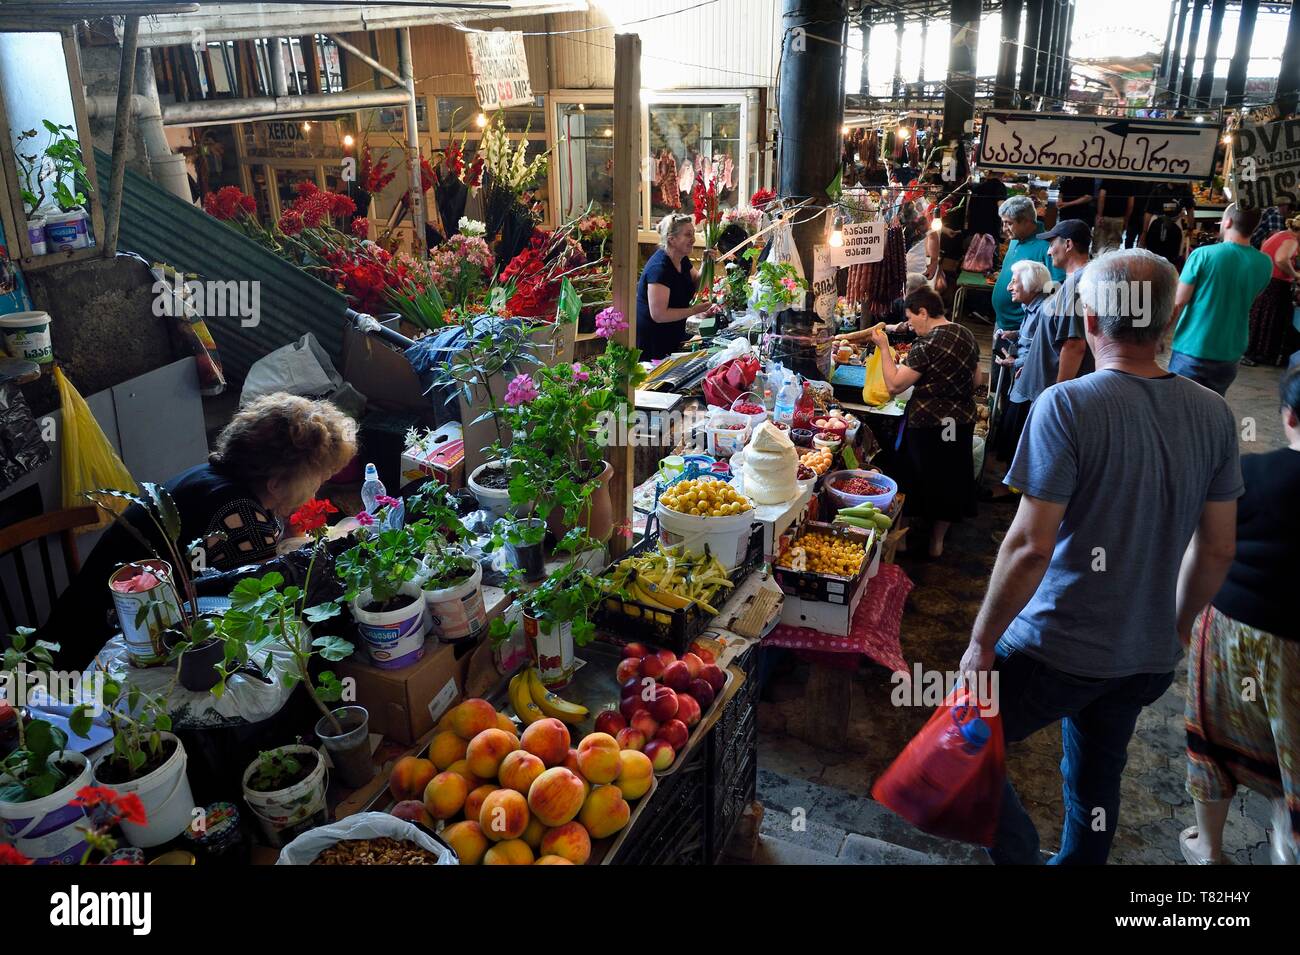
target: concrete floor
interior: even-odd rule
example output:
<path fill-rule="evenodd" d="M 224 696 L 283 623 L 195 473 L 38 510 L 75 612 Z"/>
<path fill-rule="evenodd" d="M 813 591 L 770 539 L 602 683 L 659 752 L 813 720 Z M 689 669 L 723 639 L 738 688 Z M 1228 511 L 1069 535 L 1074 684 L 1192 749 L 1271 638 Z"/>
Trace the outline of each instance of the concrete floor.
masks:
<path fill-rule="evenodd" d="M 784 670 L 774 674 L 760 708 L 759 799 L 766 807 L 756 862 L 897 863 L 971 864 L 986 861 L 982 852 L 925 836 L 868 798 L 871 785 L 928 717 L 929 710 L 891 705 L 889 672 L 866 662 L 857 672 L 847 736 L 814 746 L 790 734 L 799 719 L 807 666 L 787 657 Z M 1181 862 L 1177 834 L 1194 821 L 1192 801 L 1185 791 L 1184 722 L 1185 674 L 1181 672 L 1169 692 L 1140 716 L 1123 781 L 1122 817 L 1110 861 L 1122 864 Z M 985 505 L 979 517 L 952 529 L 944 559 L 933 563 L 899 559 L 916 584 L 901 623 L 904 658 L 927 669 L 954 670 L 965 646 L 997 552 L 993 534 L 1011 522 L 1011 507 Z M 1059 730 L 1047 729 L 1008 749 L 1009 773 L 1048 850 L 1058 846 L 1062 812 Z M 1259 453 L 1284 445 L 1276 395 L 1281 369 L 1243 367 L 1227 398 L 1242 423 L 1242 453 Z M 1250 792 L 1238 795 L 1224 835 L 1228 853 L 1237 864 L 1268 864 L 1268 802 Z M 987 355 L 989 329 L 974 327 Z"/>

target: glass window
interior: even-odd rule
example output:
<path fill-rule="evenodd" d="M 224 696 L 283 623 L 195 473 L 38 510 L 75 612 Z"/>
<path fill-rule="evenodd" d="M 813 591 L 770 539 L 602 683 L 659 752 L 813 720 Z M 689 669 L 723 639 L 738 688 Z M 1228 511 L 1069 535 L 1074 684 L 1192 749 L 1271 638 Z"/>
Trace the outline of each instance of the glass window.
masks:
<path fill-rule="evenodd" d="M 556 218 L 564 221 L 582 213 L 591 202 L 608 213 L 613 204 L 613 106 L 570 103 L 561 103 L 557 109 L 556 150 L 552 160 L 551 175 L 558 179 L 560 206 Z"/>
<path fill-rule="evenodd" d="M 651 219 L 656 221 L 668 212 L 691 208 L 691 190 L 699 177 L 717 182 L 721 207 L 734 208 L 746 184 L 739 181 L 745 144 L 741 142 L 741 104 L 651 103 L 648 108 L 648 119 L 651 166 Z"/>
<path fill-rule="evenodd" d="M 282 209 L 287 208 L 298 196 L 297 187 L 300 182 L 307 181 L 319 185 L 316 166 L 296 168 L 273 168 L 275 175 L 280 207 Z"/>
<path fill-rule="evenodd" d="M 478 126 L 477 119 L 482 111 L 474 97 L 451 97 L 439 96 L 438 101 L 438 121 L 440 131 L 446 136 L 458 136 L 463 132 L 473 136 Z M 533 105 L 514 107 L 501 111 L 506 131 L 516 133 L 545 133 L 545 121 L 542 97 L 537 97 Z"/>

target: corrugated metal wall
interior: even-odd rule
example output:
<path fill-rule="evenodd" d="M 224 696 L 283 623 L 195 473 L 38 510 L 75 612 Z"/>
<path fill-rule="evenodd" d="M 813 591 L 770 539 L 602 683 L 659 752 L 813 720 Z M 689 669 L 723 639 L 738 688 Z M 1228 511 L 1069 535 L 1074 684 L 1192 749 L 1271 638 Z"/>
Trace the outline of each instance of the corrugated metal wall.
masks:
<path fill-rule="evenodd" d="M 220 351 L 227 378 L 241 381 L 252 363 L 276 348 L 299 339 L 305 332 L 312 332 L 340 369 L 346 299 L 337 290 L 262 248 L 257 243 L 128 169 L 123 191 L 119 246 L 120 252 L 135 252 L 151 263 L 162 262 L 212 281 L 259 281 L 259 323 L 244 328 L 238 318 L 211 318 L 206 322 Z M 100 193 L 107 195 L 112 162 L 109 154 L 95 150 Z"/>

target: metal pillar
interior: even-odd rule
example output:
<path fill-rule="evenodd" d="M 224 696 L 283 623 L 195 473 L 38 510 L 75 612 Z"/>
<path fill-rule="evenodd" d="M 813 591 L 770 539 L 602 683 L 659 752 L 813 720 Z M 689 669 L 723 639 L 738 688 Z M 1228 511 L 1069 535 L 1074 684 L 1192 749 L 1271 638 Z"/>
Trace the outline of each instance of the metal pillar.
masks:
<path fill-rule="evenodd" d="M 974 118 L 975 82 L 975 70 L 981 12 L 981 0 L 952 0 L 950 20 L 950 47 L 944 97 L 942 138 L 945 145 L 960 141 L 965 133 L 966 122 Z"/>
<path fill-rule="evenodd" d="M 1178 6 L 1171 1 L 1166 33 L 1155 75 L 1155 85 L 1157 89 L 1168 79 L 1170 63 L 1170 54 L 1174 38 L 1173 33 L 1178 14 Z"/>
<path fill-rule="evenodd" d="M 116 255 L 119 232 L 127 146 L 131 134 L 132 102 L 139 31 L 139 16 L 128 16 L 124 23 L 119 70 L 116 112 L 112 152 L 103 255 L 108 259 Z"/>
<path fill-rule="evenodd" d="M 1034 42 L 1036 59 L 1035 78 L 1033 92 L 1035 99 L 1044 96 L 1047 91 L 1051 64 L 1053 30 L 1057 8 L 1057 0 L 1045 0 L 1037 37 Z"/>
<path fill-rule="evenodd" d="M 1254 30 L 1258 12 L 1259 0 L 1242 0 L 1235 47 L 1227 76 L 1225 92 L 1225 106 L 1229 108 L 1240 107 L 1244 102 L 1244 94 Z"/>
<path fill-rule="evenodd" d="M 1295 112 L 1297 107 L 1297 100 L 1300 95 L 1300 15 L 1297 11 L 1297 7 L 1293 3 L 1288 23 L 1288 30 L 1282 57 L 1277 89 L 1276 101 L 1280 116 L 1284 118 Z"/>
<path fill-rule="evenodd" d="M 421 257 L 426 247 L 425 225 L 426 219 L 421 175 L 416 87 L 415 83 L 410 31 L 410 27 L 399 30 L 399 67 L 408 95 L 406 115 L 406 146 L 413 230 L 412 251 L 417 257 Z"/>
<path fill-rule="evenodd" d="M 1201 20 L 1206 0 L 1195 0 L 1188 36 L 1187 47 L 1178 92 L 1177 105 L 1180 109 L 1189 106 L 1191 98 L 1194 64 L 1199 42 Z"/>
<path fill-rule="evenodd" d="M 1168 69 L 1157 91 L 1161 105 L 1171 105 L 1174 101 L 1180 73 L 1180 61 L 1187 18 L 1190 7 L 1190 0 L 1180 0 L 1177 23 L 1174 33 L 1173 47 L 1169 54 L 1169 60 Z"/>
<path fill-rule="evenodd" d="M 922 18 L 921 25 L 921 36 L 920 63 L 917 80 L 918 84 L 924 84 L 925 80 L 925 62 L 928 33 L 928 20 Z"/>
<path fill-rule="evenodd" d="M 1072 37 L 1076 8 L 1076 0 L 1070 0 L 1062 32 L 1061 53 L 1061 63 L 1058 75 L 1058 86 L 1056 94 L 1062 101 L 1068 99 L 1071 84 L 1072 70 L 1070 55 L 1072 42 Z"/>
<path fill-rule="evenodd" d="M 1202 108 L 1212 106 L 1212 101 L 1214 74 L 1217 63 L 1217 49 L 1220 39 L 1227 0 L 1213 0 L 1211 10 L 1207 36 L 1207 48 L 1196 90 L 1195 104 Z"/>
<path fill-rule="evenodd" d="M 900 12 L 895 14 L 896 57 L 892 88 L 892 97 L 896 100 L 901 98 L 903 85 L 901 68 L 902 56 L 902 45 L 904 30 L 904 14 Z"/>
<path fill-rule="evenodd" d="M 1015 106 L 1014 93 L 1017 54 L 1019 50 L 1019 31 L 1022 8 L 1022 0 L 1004 0 L 1001 13 L 999 62 L 996 77 L 994 93 L 994 107 L 1000 109 L 1007 109 Z"/>
<path fill-rule="evenodd" d="M 1019 89 L 1018 93 L 1021 106 L 1026 105 L 1032 98 L 1036 69 L 1037 58 L 1036 54 L 1037 38 L 1041 25 L 1044 0 L 1025 0 L 1026 8 L 1026 19 L 1021 54 Z"/>
<path fill-rule="evenodd" d="M 784 48 L 781 59 L 778 113 L 780 120 L 779 159 L 779 194 L 787 198 L 812 197 L 814 205 L 823 206 L 830 204 L 826 191 L 840 169 L 843 110 L 841 47 L 847 26 L 842 0 L 782 0 L 782 32 Z M 799 216 L 793 228 L 794 241 L 806 274 L 812 275 L 813 247 L 826 241 L 824 215 Z M 825 104 L 826 108 L 808 109 L 810 103 Z M 791 46 L 802 42 L 797 52 Z"/>
<path fill-rule="evenodd" d="M 860 26 L 862 37 L 862 44 L 860 78 L 860 95 L 867 96 L 870 92 L 868 61 L 872 26 L 871 20 L 872 8 L 867 6 L 862 9 L 860 17 Z"/>

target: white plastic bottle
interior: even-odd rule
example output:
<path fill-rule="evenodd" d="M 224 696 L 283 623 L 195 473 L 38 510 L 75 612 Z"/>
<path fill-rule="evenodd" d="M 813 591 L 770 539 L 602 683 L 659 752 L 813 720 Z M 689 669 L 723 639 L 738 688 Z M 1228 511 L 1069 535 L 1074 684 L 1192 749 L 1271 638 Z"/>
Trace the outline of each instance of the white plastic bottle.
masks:
<path fill-rule="evenodd" d="M 367 463 L 365 471 L 364 480 L 361 489 L 361 494 L 364 510 L 368 513 L 374 514 L 378 507 L 377 498 L 387 494 L 385 486 L 378 477 L 376 466 L 372 463 Z"/>
<path fill-rule="evenodd" d="M 792 371 L 787 374 L 784 382 L 776 399 L 774 415 L 774 421 L 792 427 L 796 404 L 801 394 L 797 375 Z"/>

